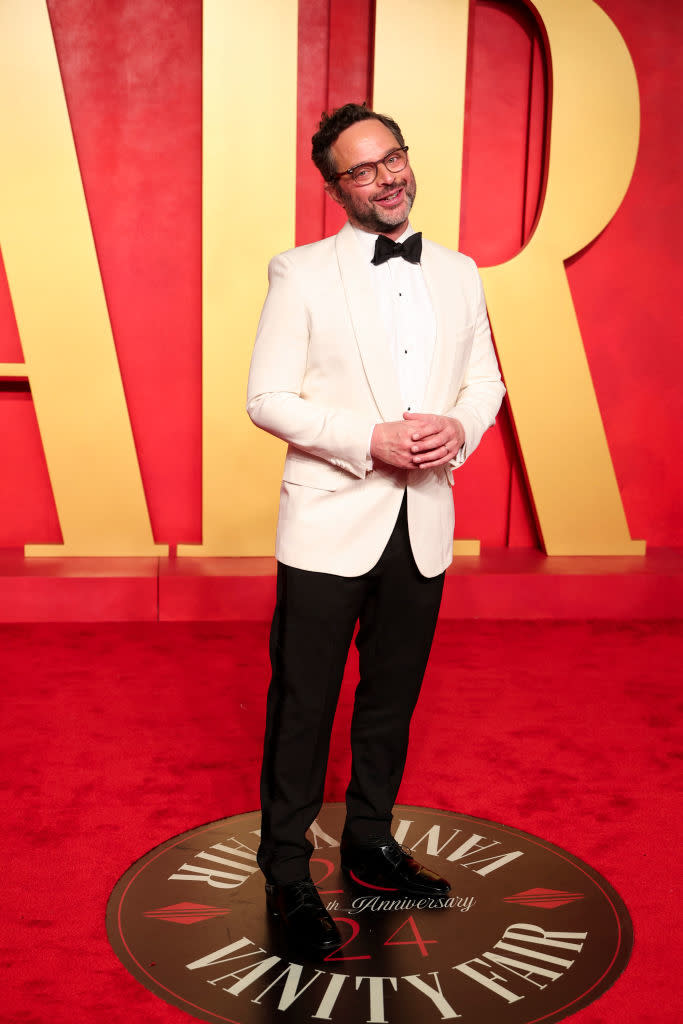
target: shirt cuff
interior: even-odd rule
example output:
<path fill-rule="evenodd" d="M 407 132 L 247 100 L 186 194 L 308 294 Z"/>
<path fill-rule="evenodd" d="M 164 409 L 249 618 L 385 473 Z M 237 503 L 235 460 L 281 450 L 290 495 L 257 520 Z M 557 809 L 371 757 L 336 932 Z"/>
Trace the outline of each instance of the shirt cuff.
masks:
<path fill-rule="evenodd" d="M 374 431 L 374 424 L 371 429 L 370 434 L 368 440 L 366 452 L 366 472 L 371 472 L 374 467 L 371 451 L 372 435 Z"/>

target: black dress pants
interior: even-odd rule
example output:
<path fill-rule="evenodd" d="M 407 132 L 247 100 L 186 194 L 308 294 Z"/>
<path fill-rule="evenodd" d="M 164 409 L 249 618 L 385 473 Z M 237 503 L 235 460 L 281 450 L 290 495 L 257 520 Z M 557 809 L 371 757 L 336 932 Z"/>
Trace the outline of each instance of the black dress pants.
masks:
<path fill-rule="evenodd" d="M 268 694 L 261 785 L 262 827 L 258 861 L 268 881 L 284 884 L 306 877 L 313 847 L 304 835 L 322 806 L 331 732 L 345 665 L 357 621 L 360 680 L 356 690 L 351 730 L 352 772 L 346 795 L 347 814 L 345 832 L 354 843 L 379 843 L 390 834 L 393 807 L 403 773 L 408 743 L 409 727 L 427 663 L 442 594 L 444 574 L 428 579 L 419 573 L 410 548 L 405 494 L 397 522 L 379 562 L 362 577 L 345 577 L 301 570 L 278 563 L 277 597 L 270 642 L 272 677 Z"/>

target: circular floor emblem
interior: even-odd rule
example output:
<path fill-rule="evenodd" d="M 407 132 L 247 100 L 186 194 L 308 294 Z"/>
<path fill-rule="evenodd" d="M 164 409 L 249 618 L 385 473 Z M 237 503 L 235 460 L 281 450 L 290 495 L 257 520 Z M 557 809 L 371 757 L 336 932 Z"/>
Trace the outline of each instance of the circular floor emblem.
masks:
<path fill-rule="evenodd" d="M 625 967 L 632 947 L 632 925 L 621 898 L 595 870 L 556 846 L 522 832 L 481 819 L 418 807 L 397 806 L 393 829 L 398 842 L 412 849 L 418 859 L 451 880 L 452 894 L 438 905 L 348 883 L 339 866 L 339 843 L 344 817 L 343 804 L 325 804 L 310 834 L 315 847 L 311 869 L 322 898 L 346 939 L 339 951 L 316 963 L 288 952 L 278 925 L 265 914 L 263 880 L 255 860 L 260 819 L 257 811 L 236 816 L 176 836 L 145 855 L 119 880 L 108 903 L 107 924 L 110 941 L 125 967 L 151 991 L 200 1020 L 255 1024 L 319 1021 L 406 1024 L 458 1020 L 465 1024 L 529 1024 L 558 1021 L 587 1005 L 607 989 Z"/>

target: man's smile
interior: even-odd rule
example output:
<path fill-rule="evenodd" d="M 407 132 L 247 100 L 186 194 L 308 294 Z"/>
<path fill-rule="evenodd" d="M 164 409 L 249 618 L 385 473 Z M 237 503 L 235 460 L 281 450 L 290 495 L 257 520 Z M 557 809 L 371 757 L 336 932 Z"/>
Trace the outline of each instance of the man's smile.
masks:
<path fill-rule="evenodd" d="M 404 195 L 404 186 L 400 186 L 399 188 L 395 188 L 379 197 L 376 198 L 372 201 L 382 206 L 390 208 L 398 205 L 403 201 Z"/>

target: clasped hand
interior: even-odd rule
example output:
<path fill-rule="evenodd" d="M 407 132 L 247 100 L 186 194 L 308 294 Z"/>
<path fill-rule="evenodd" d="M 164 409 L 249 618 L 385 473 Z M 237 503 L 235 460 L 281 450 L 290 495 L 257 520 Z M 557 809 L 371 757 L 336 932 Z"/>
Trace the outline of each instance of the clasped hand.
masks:
<path fill-rule="evenodd" d="M 403 412 L 403 420 L 376 424 L 372 435 L 371 446 L 372 458 L 396 467 L 406 469 L 432 469 L 446 464 L 453 459 L 464 443 L 465 439 L 463 426 L 457 419 L 437 414 Z"/>

